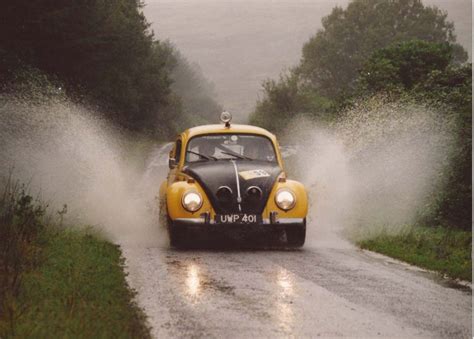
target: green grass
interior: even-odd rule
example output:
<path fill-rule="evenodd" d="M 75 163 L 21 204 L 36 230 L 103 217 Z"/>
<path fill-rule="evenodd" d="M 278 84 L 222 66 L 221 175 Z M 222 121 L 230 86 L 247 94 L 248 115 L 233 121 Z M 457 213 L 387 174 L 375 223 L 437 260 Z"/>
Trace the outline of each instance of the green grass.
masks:
<path fill-rule="evenodd" d="M 366 240 L 359 241 L 358 244 L 361 248 L 381 253 L 400 260 L 431 270 L 445 274 L 452 278 L 456 278 L 469 281 L 472 281 L 472 261 L 471 257 L 472 243 L 472 232 L 451 229 L 440 227 L 413 227 L 400 234 L 392 235 L 384 232 Z"/>
<path fill-rule="evenodd" d="M 91 337 L 110 338 L 150 337 L 149 330 L 145 324 L 145 316 L 132 300 L 134 294 L 127 286 L 123 269 L 124 262 L 118 247 L 90 233 L 84 231 L 44 228 L 36 242 L 42 251 L 40 264 L 23 273 L 20 293 L 12 300 L 9 309 L 14 311 L 12 315 L 0 320 L 0 337 L 60 337 L 87 338 Z"/>

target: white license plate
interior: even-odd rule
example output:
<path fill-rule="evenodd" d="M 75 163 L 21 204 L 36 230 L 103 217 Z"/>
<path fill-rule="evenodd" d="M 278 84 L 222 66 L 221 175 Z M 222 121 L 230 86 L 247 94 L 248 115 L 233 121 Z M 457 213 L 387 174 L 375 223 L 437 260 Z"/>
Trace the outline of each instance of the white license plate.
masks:
<path fill-rule="evenodd" d="M 248 214 L 242 213 L 244 214 L 219 214 L 215 217 L 216 223 L 225 224 L 254 224 L 259 222 L 259 216 L 255 214 Z"/>

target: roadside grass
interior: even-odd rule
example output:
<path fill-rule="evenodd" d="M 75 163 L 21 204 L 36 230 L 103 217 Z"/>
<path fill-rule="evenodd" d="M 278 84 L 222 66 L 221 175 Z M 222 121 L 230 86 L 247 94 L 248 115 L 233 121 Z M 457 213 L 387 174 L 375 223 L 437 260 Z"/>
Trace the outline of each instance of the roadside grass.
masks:
<path fill-rule="evenodd" d="M 408 263 L 444 274 L 451 278 L 472 281 L 472 260 L 471 256 L 472 246 L 472 232 L 450 229 L 443 227 L 430 227 L 414 226 L 405 230 L 398 234 L 394 234 L 384 231 L 367 239 L 357 241 L 357 243 L 361 248 L 377 252 L 404 261 Z"/>
<path fill-rule="evenodd" d="M 24 274 L 21 291 L 15 301 L 17 311 L 10 334 L 16 337 L 80 337 L 84 338 L 99 337 L 129 338 L 134 337 L 149 338 L 149 331 L 145 324 L 145 316 L 133 301 L 134 294 L 127 286 L 123 269 L 124 262 L 118 247 L 87 232 L 74 230 L 46 229 L 40 236 L 39 243 L 42 250 L 43 262 L 36 268 Z"/>
<path fill-rule="evenodd" d="M 125 280 L 124 263 L 119 247 L 108 242 L 91 229 L 82 229 L 67 227 L 47 216 L 46 207 L 26 193 L 24 187 L 8 178 L 4 184 L 4 190 L 0 198 L 0 338 L 22 337 L 69 337 L 80 338 L 101 337 L 128 338 L 132 337 L 149 338 L 150 332 L 143 313 L 133 300 L 134 292 L 130 290 Z"/>

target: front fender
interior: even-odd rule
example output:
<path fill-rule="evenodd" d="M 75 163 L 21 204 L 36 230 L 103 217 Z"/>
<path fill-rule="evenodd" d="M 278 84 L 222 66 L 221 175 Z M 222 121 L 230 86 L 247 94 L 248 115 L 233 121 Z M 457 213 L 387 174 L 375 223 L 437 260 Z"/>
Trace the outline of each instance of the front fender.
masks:
<path fill-rule="evenodd" d="M 210 202 L 201 186 L 196 182 L 190 183 L 186 181 L 179 181 L 181 182 L 176 182 L 166 187 L 166 204 L 168 215 L 173 221 L 177 218 L 195 218 L 199 217 L 203 213 L 208 212 L 214 215 Z M 185 192 L 190 190 L 194 190 L 201 194 L 203 199 L 203 203 L 200 209 L 194 212 L 190 212 L 185 209 L 182 205 L 182 198 Z"/>
<path fill-rule="evenodd" d="M 283 182 L 277 181 L 274 186 L 270 194 L 266 207 L 264 211 L 264 217 L 269 218 L 270 212 L 277 211 L 279 218 L 306 218 L 308 211 L 308 199 L 306 191 L 303 184 L 297 181 L 291 180 L 287 180 Z M 278 191 L 283 188 L 287 188 L 291 190 L 295 193 L 296 199 L 296 204 L 294 208 L 288 211 L 284 211 L 278 207 L 275 201 L 275 196 Z"/>
<path fill-rule="evenodd" d="M 165 179 L 160 186 L 159 191 L 159 198 L 160 204 L 165 201 L 167 188 L 168 184 L 168 183 Z"/>

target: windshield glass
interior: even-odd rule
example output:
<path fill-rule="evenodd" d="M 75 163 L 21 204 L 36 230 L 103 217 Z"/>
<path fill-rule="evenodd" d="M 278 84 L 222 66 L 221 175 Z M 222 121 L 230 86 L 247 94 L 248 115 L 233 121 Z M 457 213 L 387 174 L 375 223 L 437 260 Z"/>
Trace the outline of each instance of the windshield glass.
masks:
<path fill-rule="evenodd" d="M 214 160 L 234 160 L 238 159 L 255 160 L 271 162 L 276 162 L 275 152 L 271 141 L 267 138 L 259 135 L 237 134 L 213 134 L 194 137 L 189 141 L 186 153 L 186 162 L 190 163 L 194 162 Z"/>

